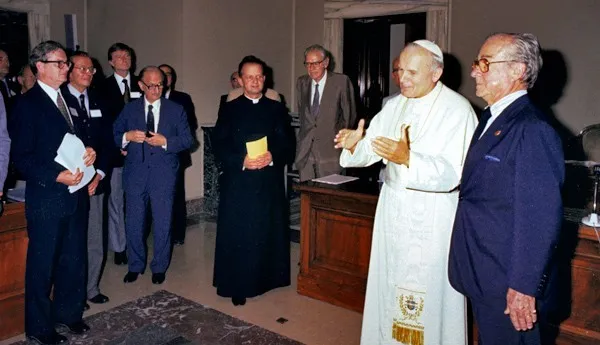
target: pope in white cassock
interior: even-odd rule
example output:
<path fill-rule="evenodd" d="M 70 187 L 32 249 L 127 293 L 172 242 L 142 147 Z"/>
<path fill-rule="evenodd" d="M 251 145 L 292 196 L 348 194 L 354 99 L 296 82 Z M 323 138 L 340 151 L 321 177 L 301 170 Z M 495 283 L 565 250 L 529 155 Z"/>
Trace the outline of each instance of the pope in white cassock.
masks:
<path fill-rule="evenodd" d="M 360 121 L 357 130 L 343 129 L 335 136 L 336 147 L 344 149 L 340 157 L 342 167 L 365 167 L 383 159 L 387 164 L 375 218 L 361 338 L 361 345 L 392 344 L 425 344 L 429 345 L 450 344 L 463 345 L 467 343 L 465 298 L 450 286 L 447 273 L 447 264 L 451 232 L 458 201 L 458 188 L 463 164 L 477 121 L 474 111 L 466 99 L 439 82 L 443 69 L 443 56 L 439 47 L 430 41 L 420 40 L 407 45 L 400 55 L 400 73 L 401 94 L 388 101 L 383 108 L 372 120 L 368 129 L 364 134 L 364 120 Z"/>

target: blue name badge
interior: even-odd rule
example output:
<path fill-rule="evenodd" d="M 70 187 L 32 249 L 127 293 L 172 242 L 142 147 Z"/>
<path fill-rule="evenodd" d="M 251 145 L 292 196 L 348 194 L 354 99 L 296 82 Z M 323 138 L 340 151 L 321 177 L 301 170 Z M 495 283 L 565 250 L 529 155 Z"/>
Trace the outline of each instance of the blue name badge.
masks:
<path fill-rule="evenodd" d="M 485 158 L 485 160 L 496 162 L 500 162 L 500 159 L 497 157 L 490 155 L 486 154 L 484 158 Z"/>

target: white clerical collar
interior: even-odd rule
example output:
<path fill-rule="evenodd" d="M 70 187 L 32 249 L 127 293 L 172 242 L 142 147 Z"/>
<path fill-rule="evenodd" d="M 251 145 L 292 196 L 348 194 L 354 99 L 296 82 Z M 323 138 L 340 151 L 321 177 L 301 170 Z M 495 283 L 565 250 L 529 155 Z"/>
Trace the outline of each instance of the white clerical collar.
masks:
<path fill-rule="evenodd" d="M 505 96 L 490 106 L 490 110 L 493 118 L 494 119 L 498 116 L 511 104 L 515 101 L 522 96 L 527 94 L 527 90 L 519 90 Z M 489 124 L 493 121 L 488 121 Z"/>
<path fill-rule="evenodd" d="M 253 104 L 257 104 L 262 97 L 262 93 L 260 96 L 261 97 L 256 98 L 256 99 L 248 97 L 244 92 L 244 96 L 248 99 L 251 100 Z"/>

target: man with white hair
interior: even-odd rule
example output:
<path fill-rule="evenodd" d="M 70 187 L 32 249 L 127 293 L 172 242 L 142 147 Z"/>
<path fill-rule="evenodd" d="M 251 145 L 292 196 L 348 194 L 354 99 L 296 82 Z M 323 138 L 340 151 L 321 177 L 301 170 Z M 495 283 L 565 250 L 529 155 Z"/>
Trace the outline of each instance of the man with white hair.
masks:
<path fill-rule="evenodd" d="M 343 129 L 335 137 L 335 147 L 344 149 L 340 158 L 340 164 L 345 167 L 365 167 L 383 159 L 387 164 L 375 218 L 361 339 L 361 344 L 440 344 L 465 345 L 466 341 L 465 299 L 449 285 L 447 273 L 447 260 L 452 227 L 458 199 L 458 188 L 463 163 L 477 120 L 473 109 L 465 98 L 443 85 L 439 80 L 443 71 L 443 56 L 439 47 L 430 41 L 420 40 L 407 45 L 400 54 L 399 74 L 401 95 L 388 101 L 383 108 L 372 120 L 364 136 L 364 120 L 360 120 L 357 130 Z"/>

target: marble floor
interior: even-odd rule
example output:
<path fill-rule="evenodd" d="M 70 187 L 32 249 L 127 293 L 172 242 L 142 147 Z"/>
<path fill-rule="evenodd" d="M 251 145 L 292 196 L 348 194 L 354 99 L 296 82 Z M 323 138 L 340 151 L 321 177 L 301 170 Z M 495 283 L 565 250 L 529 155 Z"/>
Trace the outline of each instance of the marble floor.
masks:
<path fill-rule="evenodd" d="M 361 322 L 361 314 L 347 310 L 297 294 L 295 278 L 291 286 L 274 290 L 255 298 L 249 299 L 244 307 L 234 307 L 231 300 L 217 296 L 212 284 L 212 276 L 216 230 L 215 222 L 202 222 L 188 227 L 186 242 L 183 246 L 175 247 L 171 266 L 167 272 L 166 282 L 161 285 L 152 285 L 151 274 L 147 273 L 131 284 L 126 285 L 121 281 L 128 268 L 121 266 L 114 266 L 110 254 L 100 287 L 102 292 L 110 297 L 110 302 L 103 305 L 91 305 L 91 309 L 84 316 L 100 312 L 153 293 L 160 290 L 168 291 L 224 313 L 309 345 L 351 345 L 359 343 Z M 291 242 L 292 277 L 296 277 L 298 272 L 299 245 Z M 0 341 L 0 345 L 5 345 L 23 339 L 22 335 L 4 341 Z M 285 323 L 278 323 L 279 318 L 288 319 Z"/>

